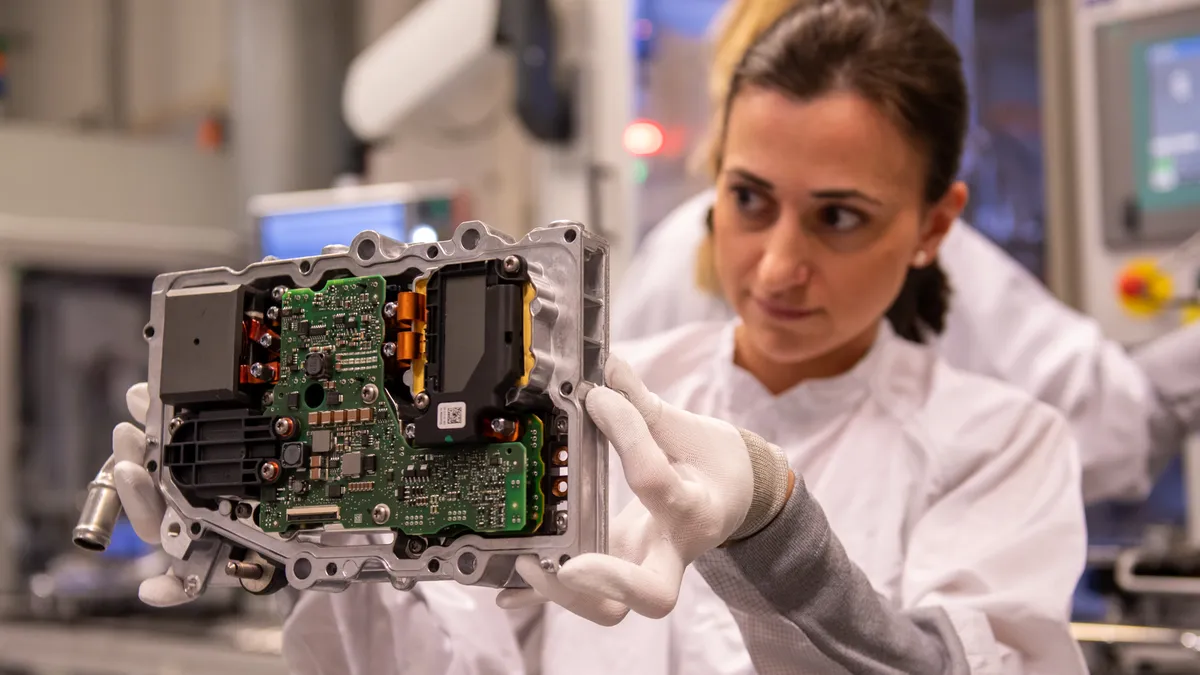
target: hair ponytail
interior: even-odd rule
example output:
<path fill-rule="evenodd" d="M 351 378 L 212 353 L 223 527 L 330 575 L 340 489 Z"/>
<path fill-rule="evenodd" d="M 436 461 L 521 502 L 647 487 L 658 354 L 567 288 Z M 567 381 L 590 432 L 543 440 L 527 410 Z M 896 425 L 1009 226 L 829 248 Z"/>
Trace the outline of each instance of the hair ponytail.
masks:
<path fill-rule="evenodd" d="M 923 344 L 930 333 L 937 335 L 944 331 L 952 289 L 945 272 L 936 259 L 925 267 L 909 269 L 900 293 L 886 313 L 886 317 L 897 335 L 912 342 Z"/>

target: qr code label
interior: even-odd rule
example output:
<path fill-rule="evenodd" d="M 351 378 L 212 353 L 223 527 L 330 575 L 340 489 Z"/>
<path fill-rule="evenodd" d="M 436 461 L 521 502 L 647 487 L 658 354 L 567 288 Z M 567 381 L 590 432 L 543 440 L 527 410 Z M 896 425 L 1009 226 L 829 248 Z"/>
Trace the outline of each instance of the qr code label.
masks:
<path fill-rule="evenodd" d="M 440 403 L 437 408 L 437 424 L 439 429 L 463 429 L 466 425 L 466 404 L 462 402 L 451 402 L 449 403 Z"/>

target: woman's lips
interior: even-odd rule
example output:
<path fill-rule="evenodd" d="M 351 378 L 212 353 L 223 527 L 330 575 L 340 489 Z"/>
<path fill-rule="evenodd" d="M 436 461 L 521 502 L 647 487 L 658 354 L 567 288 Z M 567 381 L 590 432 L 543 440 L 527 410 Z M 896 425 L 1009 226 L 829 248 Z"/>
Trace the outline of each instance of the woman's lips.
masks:
<path fill-rule="evenodd" d="M 763 312 L 772 318 L 783 321 L 792 321 L 812 317 L 820 311 L 816 309 L 806 309 L 797 307 L 787 303 L 782 303 L 775 301 L 754 298 L 754 301 Z"/>

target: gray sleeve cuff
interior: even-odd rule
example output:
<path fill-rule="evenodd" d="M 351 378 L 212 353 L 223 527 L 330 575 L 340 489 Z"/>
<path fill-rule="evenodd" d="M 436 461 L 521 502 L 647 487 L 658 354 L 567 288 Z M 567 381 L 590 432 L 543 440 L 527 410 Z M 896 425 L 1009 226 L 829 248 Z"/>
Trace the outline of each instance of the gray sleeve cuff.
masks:
<path fill-rule="evenodd" d="M 783 508 L 787 498 L 789 467 L 785 456 L 778 448 L 752 432 L 739 429 L 750 457 L 754 481 L 754 492 L 752 502 L 743 522 L 730 536 L 730 541 L 736 541 L 752 536 L 768 525 Z"/>
<path fill-rule="evenodd" d="M 849 559 L 821 509 L 797 476 L 795 487 L 783 510 L 758 534 L 707 553 L 697 560 L 696 568 L 733 613 L 758 672 L 847 672 L 866 675 L 908 673 L 935 675 L 969 673 L 969 668 L 960 638 L 943 611 L 935 608 L 910 613 L 897 609 L 875 591 L 865 574 Z"/>

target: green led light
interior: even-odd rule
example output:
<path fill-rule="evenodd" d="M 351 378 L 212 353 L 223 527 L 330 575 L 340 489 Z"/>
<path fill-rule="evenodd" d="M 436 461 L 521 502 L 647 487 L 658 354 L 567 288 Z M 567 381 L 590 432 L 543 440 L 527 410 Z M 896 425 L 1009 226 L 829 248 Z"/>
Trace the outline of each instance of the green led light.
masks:
<path fill-rule="evenodd" d="M 642 159 L 634 159 L 633 174 L 634 179 L 637 184 L 644 184 L 647 180 L 649 176 L 649 167 L 647 162 Z"/>

